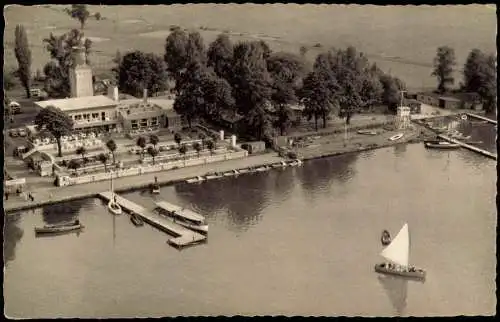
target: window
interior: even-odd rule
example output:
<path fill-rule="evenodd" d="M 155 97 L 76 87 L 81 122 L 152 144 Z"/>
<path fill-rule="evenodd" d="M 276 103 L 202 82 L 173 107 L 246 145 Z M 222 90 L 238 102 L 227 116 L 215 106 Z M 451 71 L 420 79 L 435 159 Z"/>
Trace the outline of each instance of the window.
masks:
<path fill-rule="evenodd" d="M 82 115 L 80 114 L 74 116 L 75 120 L 77 120 L 77 121 L 82 119 Z"/>
<path fill-rule="evenodd" d="M 133 120 L 132 119 L 131 124 L 132 129 L 136 129 L 138 128 L 138 124 L 137 120 Z"/>
<path fill-rule="evenodd" d="M 151 117 L 151 125 L 154 126 L 158 125 L 158 119 L 157 117 L 153 117 L 152 119 Z"/>
<path fill-rule="evenodd" d="M 99 118 L 99 113 L 92 113 L 92 119 L 96 119 Z"/>

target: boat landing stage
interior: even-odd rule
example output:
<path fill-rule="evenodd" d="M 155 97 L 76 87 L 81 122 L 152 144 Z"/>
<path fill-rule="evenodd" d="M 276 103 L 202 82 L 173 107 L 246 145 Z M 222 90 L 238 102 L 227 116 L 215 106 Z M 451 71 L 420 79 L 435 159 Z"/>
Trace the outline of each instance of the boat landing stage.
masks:
<path fill-rule="evenodd" d="M 170 239 L 169 238 L 168 243 L 177 248 L 181 248 L 201 243 L 206 241 L 207 237 L 203 235 L 183 227 L 173 222 L 168 219 L 157 214 L 127 199 L 120 196 L 115 193 L 117 203 L 125 210 L 129 212 L 132 212 L 138 215 L 147 223 L 175 237 Z M 100 197 L 108 202 L 112 197 L 112 191 L 107 191 L 99 194 Z"/>

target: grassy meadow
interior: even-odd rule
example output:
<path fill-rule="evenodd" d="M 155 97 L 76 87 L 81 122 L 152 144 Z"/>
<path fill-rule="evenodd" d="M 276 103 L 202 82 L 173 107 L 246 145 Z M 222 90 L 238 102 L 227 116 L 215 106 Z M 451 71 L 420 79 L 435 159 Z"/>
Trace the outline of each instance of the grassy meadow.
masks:
<path fill-rule="evenodd" d="M 217 5 L 201 4 L 196 5 L 126 6 L 88 6 L 91 13 L 100 12 L 104 20 L 89 19 L 84 30 L 86 36 L 94 41 L 91 59 L 97 74 L 108 72 L 112 65 L 112 60 L 117 50 L 124 52 L 135 49 L 163 55 L 165 41 L 171 25 L 197 30 L 201 33 L 207 45 L 221 32 L 228 32 L 234 42 L 241 40 L 265 39 L 274 51 L 284 50 L 298 53 L 301 45 L 310 48 L 307 57 L 312 60 L 318 52 L 331 47 L 343 47 L 351 45 L 364 52 L 384 70 L 403 79 L 411 90 L 435 86 L 435 79 L 431 77 L 432 61 L 438 46 L 447 45 L 454 47 L 460 69 L 472 47 L 488 52 L 496 52 L 496 7 L 488 5 L 444 6 L 414 6 L 306 5 L 289 4 L 253 5 Z M 13 51 L 14 29 L 17 24 L 23 24 L 27 30 L 33 58 L 33 71 L 41 68 L 50 59 L 41 41 L 51 33 L 62 34 L 72 28 L 79 28 L 79 22 L 70 18 L 63 10 L 65 6 L 48 5 L 36 6 L 12 6 L 5 7 L 4 63 L 7 68 L 17 66 Z M 320 48 L 313 45 L 322 44 Z"/>

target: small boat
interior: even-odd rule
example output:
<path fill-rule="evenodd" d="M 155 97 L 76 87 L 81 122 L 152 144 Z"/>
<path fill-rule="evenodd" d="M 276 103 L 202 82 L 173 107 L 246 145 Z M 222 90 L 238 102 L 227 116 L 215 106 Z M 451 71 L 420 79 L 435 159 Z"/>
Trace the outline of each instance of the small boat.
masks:
<path fill-rule="evenodd" d="M 410 244 L 410 240 L 408 224 L 406 222 L 396 236 L 386 248 L 381 252 L 381 256 L 385 258 L 387 262 L 376 264 L 374 268 L 377 273 L 418 279 L 420 280 L 424 280 L 426 276 L 426 271 L 409 264 Z"/>
<path fill-rule="evenodd" d="M 259 172 L 263 172 L 269 170 L 269 167 L 267 166 L 262 166 L 258 168 L 257 167 L 255 171 Z"/>
<path fill-rule="evenodd" d="M 194 183 L 201 182 L 205 180 L 206 179 L 200 176 L 199 176 L 186 180 L 187 183 Z"/>
<path fill-rule="evenodd" d="M 401 139 L 404 135 L 403 133 L 399 133 L 395 135 L 390 137 L 389 140 L 391 141 L 395 141 Z"/>
<path fill-rule="evenodd" d="M 116 198 L 116 196 L 113 189 L 113 178 L 111 174 L 111 196 L 110 200 L 108 204 L 108 210 L 114 215 L 120 215 L 122 214 L 122 210 L 121 206 L 117 203 Z"/>
<path fill-rule="evenodd" d="M 250 172 L 249 171 L 249 169 L 248 168 L 245 168 L 237 170 L 239 174 L 246 173 Z"/>
<path fill-rule="evenodd" d="M 232 170 L 228 171 L 224 173 L 223 172 L 223 176 L 227 177 L 232 176 L 238 175 L 239 174 L 238 170 Z"/>
<path fill-rule="evenodd" d="M 391 238 L 390 233 L 386 230 L 385 229 L 382 233 L 381 240 L 382 245 L 386 246 L 391 242 Z"/>
<path fill-rule="evenodd" d="M 213 173 L 209 173 L 205 175 L 205 178 L 206 180 L 215 179 L 222 177 L 223 176 L 219 173 L 215 172 Z"/>
<path fill-rule="evenodd" d="M 367 135 L 376 135 L 379 134 L 375 131 L 369 130 L 358 130 L 357 132 L 358 134 Z"/>
<path fill-rule="evenodd" d="M 135 226 L 143 226 L 144 224 L 144 222 L 142 218 L 138 215 L 134 213 L 131 213 L 130 215 L 130 219 Z"/>
<path fill-rule="evenodd" d="M 424 144 L 426 148 L 441 149 L 455 149 L 460 147 L 460 145 L 458 144 L 445 141 L 425 141 Z"/>
<path fill-rule="evenodd" d="M 171 220 L 175 223 L 182 226 L 195 231 L 205 234 L 207 234 L 209 226 L 205 221 L 205 217 L 188 209 L 179 207 L 165 202 L 157 202 L 154 212 Z"/>
<path fill-rule="evenodd" d="M 51 225 L 46 225 L 42 227 L 35 227 L 35 233 L 38 234 L 53 234 L 69 232 L 83 229 L 85 227 L 77 220 L 73 221 L 75 222 L 59 224 Z"/>

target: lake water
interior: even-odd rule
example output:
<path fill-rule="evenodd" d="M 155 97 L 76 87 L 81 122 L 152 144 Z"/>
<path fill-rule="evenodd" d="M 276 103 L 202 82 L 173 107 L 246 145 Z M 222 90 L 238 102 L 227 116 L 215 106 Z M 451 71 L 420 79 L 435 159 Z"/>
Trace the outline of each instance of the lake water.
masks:
<path fill-rule="evenodd" d="M 123 195 L 145 206 L 152 206 L 155 200 L 165 200 L 190 207 L 206 215 L 210 225 L 209 243 L 179 251 L 166 244 L 168 236 L 146 225 L 137 229 L 126 216 L 112 217 L 100 200 L 93 199 L 51 206 L 7 216 L 6 228 L 4 284 L 5 312 L 10 317 L 116 317 L 194 315 L 259 315 L 394 316 L 495 315 L 496 239 L 496 162 L 465 150 L 448 151 L 426 150 L 422 144 L 404 145 L 306 162 L 303 166 L 197 184 L 162 188 L 161 195 L 153 197 L 147 192 L 135 192 Z M 373 270 L 373 265 L 381 260 L 380 234 L 384 228 L 395 234 L 406 221 L 409 225 L 411 238 L 410 263 L 428 270 L 425 283 L 379 277 Z M 82 233 L 35 239 L 33 226 L 67 220 L 77 215 L 87 228 Z"/>

